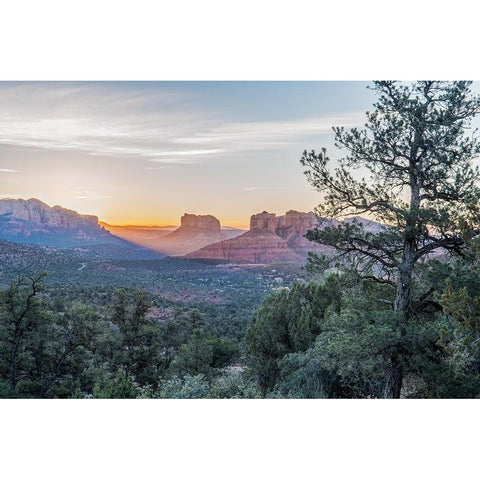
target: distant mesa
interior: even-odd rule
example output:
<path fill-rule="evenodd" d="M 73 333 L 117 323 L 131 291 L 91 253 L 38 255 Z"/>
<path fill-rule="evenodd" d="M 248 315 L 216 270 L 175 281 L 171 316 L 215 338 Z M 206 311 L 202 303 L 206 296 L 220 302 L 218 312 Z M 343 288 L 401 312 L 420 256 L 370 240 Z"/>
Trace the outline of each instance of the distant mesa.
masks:
<path fill-rule="evenodd" d="M 185 213 L 181 218 L 181 225 L 179 230 L 185 230 L 190 229 L 200 231 L 206 231 L 211 232 L 217 234 L 221 234 L 221 228 L 220 221 L 215 217 L 211 215 L 198 215 Z"/>
<path fill-rule="evenodd" d="M 313 243 L 304 238 L 307 231 L 318 226 L 318 218 L 312 213 L 298 212 L 290 209 L 285 215 L 277 217 L 274 213 L 264 212 L 252 215 L 250 222 L 250 230 L 236 238 L 223 241 L 210 245 L 191 253 L 185 256 L 192 258 L 207 258 L 254 263 L 291 262 L 302 263 L 306 260 L 309 251 L 319 253 L 332 251 L 330 247 Z"/>
<path fill-rule="evenodd" d="M 0 199 L 0 238 L 12 241 L 34 244 L 62 245 L 81 245 L 85 243 L 96 243 L 109 240 L 111 236 L 103 227 L 98 224 L 98 217 L 91 215 L 81 215 L 74 211 L 58 206 L 51 207 L 37 199 L 32 198 L 27 200 L 21 199 Z"/>
<path fill-rule="evenodd" d="M 222 229 L 220 222 L 217 218 L 211 215 L 198 215 L 185 213 L 181 218 L 181 222 L 180 227 L 168 234 L 159 238 L 155 246 L 155 250 L 167 255 L 177 256 L 178 255 L 184 255 L 202 248 L 210 244 L 220 242 L 230 238 L 236 237 L 242 234 L 244 230 L 228 228 L 229 229 Z"/>
<path fill-rule="evenodd" d="M 99 224 L 97 216 L 91 215 L 83 215 L 71 210 L 58 206 L 51 207 L 38 199 L 32 198 L 27 200 L 23 199 L 0 199 L 0 239 L 18 243 L 59 247 L 76 247 L 102 245 L 114 246 L 116 254 L 128 258 L 158 258 L 158 254 L 146 250 L 123 240 L 113 235 Z"/>

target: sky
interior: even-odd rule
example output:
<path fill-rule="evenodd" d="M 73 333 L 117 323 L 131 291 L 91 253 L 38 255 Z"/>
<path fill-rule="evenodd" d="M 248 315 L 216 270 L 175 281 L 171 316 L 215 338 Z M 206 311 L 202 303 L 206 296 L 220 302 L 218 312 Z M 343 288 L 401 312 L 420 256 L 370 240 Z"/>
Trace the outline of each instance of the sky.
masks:
<path fill-rule="evenodd" d="M 114 225 L 178 225 L 181 214 L 190 213 L 215 215 L 225 226 L 247 227 L 252 214 L 266 210 L 280 215 L 289 210 L 312 211 L 321 199 L 307 182 L 299 161 L 303 151 L 327 147 L 331 156 L 335 157 L 332 126 L 361 126 L 376 97 L 367 87 L 368 82 L 36 82 L 0 82 L 0 198 L 37 198 L 51 205 L 59 205 L 86 214 L 95 214 L 101 220 Z"/>

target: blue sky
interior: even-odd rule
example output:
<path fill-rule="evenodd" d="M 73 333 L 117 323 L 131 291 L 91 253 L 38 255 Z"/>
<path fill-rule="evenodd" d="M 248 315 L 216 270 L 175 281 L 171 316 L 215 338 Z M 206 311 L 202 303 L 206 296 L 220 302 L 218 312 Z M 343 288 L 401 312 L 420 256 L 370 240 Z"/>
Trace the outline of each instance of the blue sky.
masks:
<path fill-rule="evenodd" d="M 36 197 L 50 204 L 58 204 L 81 212 L 98 215 L 100 219 L 115 224 L 177 224 L 182 213 L 214 214 L 225 225 L 247 226 L 251 214 L 266 210 L 281 214 L 290 209 L 311 211 L 319 201 L 319 195 L 306 182 L 299 161 L 302 151 L 326 146 L 334 158 L 332 126 L 355 126 L 364 123 L 364 112 L 370 108 L 375 97 L 367 88 L 368 82 L 28 82 L 20 83 L 2 82 L 0 86 L 0 197 Z"/>

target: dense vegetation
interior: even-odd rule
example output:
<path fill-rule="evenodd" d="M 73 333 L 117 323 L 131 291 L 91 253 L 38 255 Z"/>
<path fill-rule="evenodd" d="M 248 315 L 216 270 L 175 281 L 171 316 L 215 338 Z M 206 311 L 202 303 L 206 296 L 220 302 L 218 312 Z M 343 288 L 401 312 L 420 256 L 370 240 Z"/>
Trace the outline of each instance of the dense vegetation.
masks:
<path fill-rule="evenodd" d="M 363 278 L 354 270 L 340 274 L 330 274 L 324 282 L 295 286 L 290 293 L 282 293 L 267 299 L 250 325 L 247 335 L 247 347 L 249 365 L 263 395 L 277 397 L 308 398 L 382 398 L 389 371 L 391 347 L 398 342 L 396 313 L 393 308 L 396 290 L 393 286 Z M 416 312 L 403 339 L 406 356 L 402 359 L 404 366 L 403 398 L 474 398 L 480 396 L 480 297 L 479 266 L 474 260 L 459 260 L 448 263 L 432 260 L 421 267 L 416 280 L 416 288 L 427 287 L 431 293 Z"/>
<path fill-rule="evenodd" d="M 59 397 L 134 398 L 138 396 L 168 396 L 173 386 L 190 378 L 195 382 L 216 377 L 224 367 L 233 363 L 240 353 L 237 344 L 207 333 L 202 315 L 196 310 L 175 311 L 170 318 L 160 322 L 149 315 L 152 304 L 148 294 L 139 290 L 118 289 L 114 294 L 111 303 L 103 310 L 88 302 L 76 301 L 61 304 L 41 295 L 45 287 L 43 275 L 20 277 L 12 281 L 10 287 L 1 292 L 0 329 L 0 372 L 2 397 Z"/>
<path fill-rule="evenodd" d="M 131 261 L 119 260 L 100 261 L 63 250 L 56 263 L 54 252 L 45 261 L 44 250 L 10 243 L 2 253 L 2 288 L 0 292 L 0 359 L 1 396 L 26 398 L 125 398 L 142 397 L 181 398 L 246 396 L 251 397 L 262 396 L 255 382 L 244 375 L 244 337 L 249 320 L 266 295 L 299 278 L 301 270 L 294 265 L 238 266 L 218 262 L 172 259 Z M 36 264 L 40 267 L 50 266 L 49 274 L 32 273 Z M 28 258 L 28 263 L 20 262 L 21 258 Z"/>
<path fill-rule="evenodd" d="M 208 315 L 195 308 L 168 308 L 161 318 L 157 316 L 158 301 L 149 293 L 136 289 L 114 289 L 108 294 L 101 292 L 90 300 L 49 295 L 45 275 L 16 277 L 0 294 L 0 388 L 2 397 L 39 398 L 373 398 L 382 396 L 389 365 L 389 349 L 396 340 L 396 319 L 393 307 L 395 288 L 362 277 L 354 270 L 328 274 L 323 280 L 302 281 L 268 295 L 246 329 L 246 323 L 238 329 L 243 333 L 232 340 L 215 332 L 215 327 L 208 324 Z M 402 398 L 473 398 L 480 395 L 480 267 L 473 247 L 471 257 L 446 263 L 435 259 L 425 263 L 418 272 L 416 284 L 433 291 L 410 325 L 405 341 L 408 352 Z"/>

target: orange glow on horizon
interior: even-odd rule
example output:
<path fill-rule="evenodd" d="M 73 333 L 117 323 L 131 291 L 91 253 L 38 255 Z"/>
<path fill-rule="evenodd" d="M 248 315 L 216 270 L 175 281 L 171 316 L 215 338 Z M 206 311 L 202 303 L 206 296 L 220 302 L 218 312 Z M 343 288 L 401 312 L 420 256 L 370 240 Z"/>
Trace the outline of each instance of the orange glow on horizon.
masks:
<path fill-rule="evenodd" d="M 115 227 L 155 227 L 162 228 L 171 226 L 176 227 L 180 227 L 180 218 L 170 222 L 165 220 L 161 221 L 149 219 L 139 220 L 138 218 L 129 220 L 121 219 L 112 219 L 109 221 L 108 219 L 99 217 L 99 224 L 101 225 L 106 224 Z M 249 230 L 249 223 L 244 223 L 246 222 L 232 220 L 231 222 L 227 221 L 223 221 L 219 218 L 222 227 L 231 227 L 245 230 Z"/>

